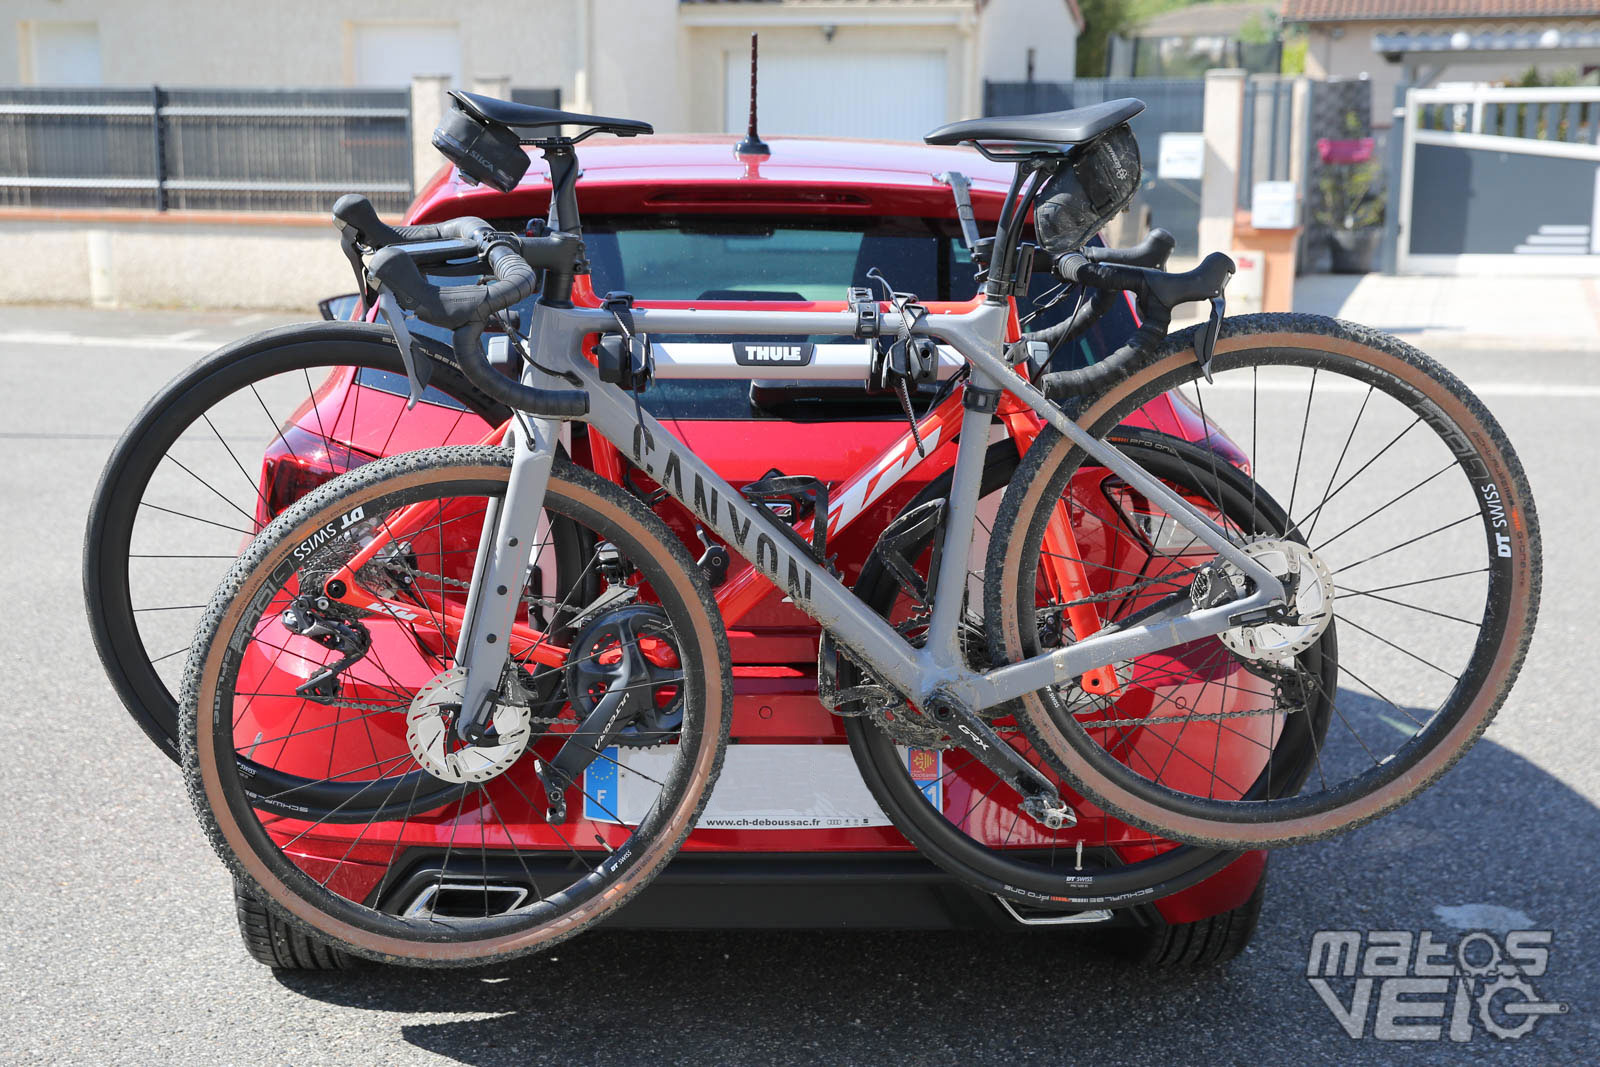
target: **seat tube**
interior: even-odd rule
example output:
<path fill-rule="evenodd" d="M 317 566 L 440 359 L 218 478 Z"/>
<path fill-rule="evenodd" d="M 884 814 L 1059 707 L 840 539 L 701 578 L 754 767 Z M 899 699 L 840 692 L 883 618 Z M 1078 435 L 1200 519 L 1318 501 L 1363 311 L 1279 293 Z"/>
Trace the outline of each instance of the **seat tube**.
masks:
<path fill-rule="evenodd" d="M 468 742 L 487 724 L 492 710 L 487 702 L 499 683 L 507 661 L 511 631 L 537 540 L 539 520 L 556 452 L 560 423 L 551 419 L 514 420 L 508 440 L 513 449 L 513 462 L 505 498 L 493 515 L 486 514 L 486 530 L 490 519 L 495 519 L 492 539 L 487 533 L 480 545 L 463 633 L 456 651 L 456 663 L 467 671 L 456 735 Z"/>
<path fill-rule="evenodd" d="M 972 543 L 993 411 L 975 409 L 970 402 L 974 384 L 967 386 L 968 403 L 964 410 L 950 495 L 947 501 L 928 639 L 925 646 L 940 667 L 964 667 L 957 639 L 963 613 L 968 571 L 967 563 Z"/>

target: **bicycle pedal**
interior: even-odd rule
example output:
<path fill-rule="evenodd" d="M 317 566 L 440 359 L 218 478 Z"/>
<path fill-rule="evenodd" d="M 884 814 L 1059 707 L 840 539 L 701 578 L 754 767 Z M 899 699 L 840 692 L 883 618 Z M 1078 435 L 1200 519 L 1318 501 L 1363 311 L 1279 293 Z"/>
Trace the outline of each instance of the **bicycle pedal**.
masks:
<path fill-rule="evenodd" d="M 1035 793 L 1024 798 L 1020 806 L 1022 812 L 1051 830 L 1074 827 L 1078 821 L 1077 815 L 1059 796 L 1052 798 Z"/>

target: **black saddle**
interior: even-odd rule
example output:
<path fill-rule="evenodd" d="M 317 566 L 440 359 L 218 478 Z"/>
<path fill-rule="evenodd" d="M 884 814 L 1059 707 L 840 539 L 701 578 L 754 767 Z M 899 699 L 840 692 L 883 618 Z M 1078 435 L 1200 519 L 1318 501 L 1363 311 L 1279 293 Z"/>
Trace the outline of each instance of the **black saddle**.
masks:
<path fill-rule="evenodd" d="M 653 133 L 652 125 L 644 121 L 572 113 L 531 105 L 521 104 L 466 92 L 452 90 L 448 93 L 461 109 L 481 121 L 514 129 L 520 129 L 568 125 L 584 127 L 625 137 Z"/>
<path fill-rule="evenodd" d="M 1077 144 L 1087 142 L 1125 123 L 1145 109 L 1144 101 L 1132 98 L 1122 98 L 1080 108 L 1032 115 L 990 117 L 966 120 L 947 124 L 925 135 L 924 141 L 935 146 L 984 141 L 1050 144 Z"/>

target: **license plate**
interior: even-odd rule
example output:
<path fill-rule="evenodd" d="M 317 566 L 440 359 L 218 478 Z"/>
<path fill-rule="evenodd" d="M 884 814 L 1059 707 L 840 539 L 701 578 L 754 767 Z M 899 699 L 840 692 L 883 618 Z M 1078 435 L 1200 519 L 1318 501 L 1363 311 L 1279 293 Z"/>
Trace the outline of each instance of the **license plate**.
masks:
<path fill-rule="evenodd" d="M 872 827 L 892 825 L 861 778 L 847 745 L 730 745 L 710 799 L 697 825 L 705 829 L 780 830 Z M 671 748 L 611 748 L 584 771 L 584 817 L 594 821 L 638 825 L 660 793 L 657 783 L 671 767 L 675 754 Z M 934 805 L 942 803 L 942 753 L 928 749 L 900 749 L 911 776 Z"/>

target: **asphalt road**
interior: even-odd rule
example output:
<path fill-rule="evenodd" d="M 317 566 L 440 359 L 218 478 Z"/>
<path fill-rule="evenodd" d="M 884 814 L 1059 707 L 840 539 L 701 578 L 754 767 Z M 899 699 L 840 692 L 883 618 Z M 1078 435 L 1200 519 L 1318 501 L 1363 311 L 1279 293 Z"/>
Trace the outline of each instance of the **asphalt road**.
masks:
<path fill-rule="evenodd" d="M 1401 812 L 1336 841 L 1276 853 L 1260 929 L 1249 951 L 1226 968 L 1175 974 L 1135 970 L 1068 943 L 995 936 L 920 934 L 595 934 L 533 960 L 469 974 L 378 970 L 328 977 L 277 976 L 246 958 L 235 933 L 228 879 L 198 832 L 174 767 L 133 727 L 104 682 L 82 619 L 79 552 L 86 504 L 111 443 L 147 395 L 213 344 L 277 321 L 266 317 L 0 308 L 0 654 L 10 686 L 0 763 L 0 1062 L 132 1063 L 920 1062 L 1373 1062 L 1467 1058 L 1539 1063 L 1591 1061 L 1600 1040 L 1600 922 L 1594 906 L 1600 831 L 1600 743 L 1590 682 L 1600 575 L 1592 554 L 1600 513 L 1591 450 L 1600 433 L 1600 356 L 1593 352 L 1524 352 L 1432 343 L 1429 349 L 1471 383 L 1490 383 L 1487 397 L 1522 455 L 1538 498 L 1545 536 L 1545 596 L 1538 634 L 1520 686 L 1482 743 L 1438 786 Z M 1532 927 L 1556 932 L 1540 995 L 1571 1006 L 1518 1041 L 1394 1045 L 1348 1038 L 1306 980 L 1307 945 L 1317 929 L 1432 931 L 1452 939 L 1463 925 Z"/>

